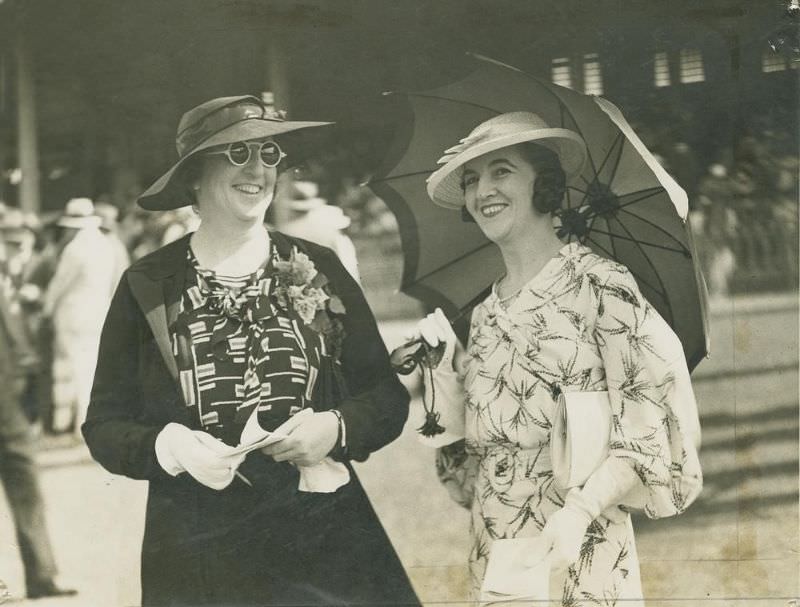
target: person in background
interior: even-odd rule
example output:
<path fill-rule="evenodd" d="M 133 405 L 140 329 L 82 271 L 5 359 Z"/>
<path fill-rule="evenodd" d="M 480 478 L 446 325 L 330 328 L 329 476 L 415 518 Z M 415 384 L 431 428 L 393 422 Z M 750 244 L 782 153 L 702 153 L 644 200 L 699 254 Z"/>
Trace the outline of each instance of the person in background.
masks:
<path fill-rule="evenodd" d="M 729 295 L 729 285 L 736 267 L 736 260 L 731 244 L 735 239 L 737 222 L 736 213 L 733 207 L 733 194 L 727 167 L 718 161 L 710 165 L 707 173 L 701 181 L 699 188 L 698 203 L 689 216 L 689 221 L 696 236 L 695 242 L 707 282 L 709 296 L 713 298 L 723 297 Z"/>
<path fill-rule="evenodd" d="M 60 586 L 56 580 L 57 570 L 48 534 L 43 501 L 40 489 L 35 459 L 36 434 L 33 426 L 23 410 L 20 400 L 28 369 L 35 363 L 36 354 L 28 339 L 26 327 L 18 306 L 12 300 L 12 289 L 6 275 L 2 275 L 0 290 L 0 406 L 0 477 L 11 511 L 24 571 L 27 594 L 29 599 L 74 595 L 77 591 Z"/>
<path fill-rule="evenodd" d="M 100 229 L 109 241 L 111 245 L 114 255 L 114 268 L 109 286 L 112 295 L 124 271 L 130 264 L 130 257 L 128 251 L 119 234 L 119 209 L 110 203 L 98 202 L 95 206 L 95 212 L 101 219 Z"/>
<path fill-rule="evenodd" d="M 9 207 L 0 217 L 0 233 L 5 246 L 5 263 L 7 275 L 12 281 L 17 290 L 21 288 L 24 283 L 24 278 L 34 255 L 34 247 L 36 240 L 36 230 L 38 226 L 35 216 L 27 215 L 17 208 Z"/>
<path fill-rule="evenodd" d="M 58 241 L 60 253 L 55 271 L 45 293 L 43 314 L 51 320 L 54 332 L 53 386 L 54 426 L 57 431 L 73 427 L 77 433 L 84 418 L 89 401 L 102 325 L 110 301 L 116 266 L 115 252 L 110 241 L 100 230 L 101 218 L 96 214 L 92 201 L 87 198 L 76 198 L 68 201 L 64 213 L 56 222 L 61 232 Z"/>
<path fill-rule="evenodd" d="M 352 221 L 343 212 L 340 207 L 329 205 L 325 199 L 319 197 L 317 184 L 309 181 L 293 181 L 288 188 L 286 201 L 289 213 L 287 220 L 277 227 L 287 235 L 305 239 L 329 248 L 334 251 L 353 278 L 360 282 L 356 252 L 354 244 L 344 231 Z"/>
<path fill-rule="evenodd" d="M 55 225 L 56 217 L 42 220 L 37 235 L 37 240 L 31 260 L 27 265 L 22 285 L 18 293 L 20 302 L 39 361 L 38 368 L 29 393 L 35 402 L 43 432 L 55 433 L 53 413 L 52 380 L 54 337 L 51 319 L 47 318 L 43 313 L 44 294 L 57 266 L 59 253 L 57 239 L 60 229 Z"/>
<path fill-rule="evenodd" d="M 27 283 L 27 275 L 34 260 L 34 246 L 36 239 L 37 222 L 34 216 L 25 215 L 20 209 L 10 207 L 0 217 L 0 235 L 4 249 L 4 254 L 2 278 L 8 304 L 14 313 L 19 315 L 20 331 L 25 331 L 25 341 L 33 345 L 40 318 L 40 310 L 41 290 L 35 286 Z M 42 409 L 39 397 L 40 358 L 36 355 L 19 360 L 21 393 L 19 397 L 23 410 L 30 421 L 35 423 L 40 421 Z M 37 348 L 31 348 L 32 352 L 36 352 Z"/>

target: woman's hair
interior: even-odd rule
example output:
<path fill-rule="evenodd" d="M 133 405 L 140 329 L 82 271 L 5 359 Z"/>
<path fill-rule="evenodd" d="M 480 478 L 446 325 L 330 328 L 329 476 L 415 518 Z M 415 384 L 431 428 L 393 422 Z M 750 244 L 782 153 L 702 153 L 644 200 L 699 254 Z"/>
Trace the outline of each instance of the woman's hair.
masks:
<path fill-rule="evenodd" d="M 566 191 L 566 176 L 557 154 L 546 147 L 529 142 L 524 142 L 519 146 L 523 156 L 532 166 L 536 174 L 532 204 L 537 211 L 544 214 L 552 214 L 560 208 Z"/>
<path fill-rule="evenodd" d="M 176 188 L 175 195 L 181 197 L 182 201 L 188 201 L 182 206 L 197 205 L 197 200 L 194 185 L 201 176 L 203 160 L 202 154 L 197 154 L 187 159 L 185 163 L 180 167 L 179 172 L 176 176 Z"/>
<path fill-rule="evenodd" d="M 534 182 L 532 203 L 535 210 L 543 214 L 553 214 L 560 208 L 566 191 L 566 176 L 557 154 L 546 147 L 530 142 L 524 142 L 517 145 L 523 157 L 534 169 L 536 176 Z M 465 207 L 461 207 L 462 221 L 475 221 Z"/>

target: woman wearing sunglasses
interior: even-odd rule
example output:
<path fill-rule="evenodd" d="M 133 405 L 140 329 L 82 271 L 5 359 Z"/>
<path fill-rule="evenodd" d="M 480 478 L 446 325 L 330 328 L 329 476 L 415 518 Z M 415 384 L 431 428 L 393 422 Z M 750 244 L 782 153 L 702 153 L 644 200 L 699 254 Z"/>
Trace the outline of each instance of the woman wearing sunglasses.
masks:
<path fill-rule="evenodd" d="M 280 174 L 292 159 L 281 147 L 288 133 L 325 124 L 285 121 L 252 96 L 213 99 L 185 113 L 177 131 L 178 162 L 138 199 L 144 209 L 165 210 L 193 204 L 202 220 L 197 231 L 136 262 L 123 276 L 106 319 L 91 402 L 83 432 L 93 457 L 111 472 L 150 481 L 142 559 L 142 605 L 417 605 L 417 600 L 401 565 L 349 463 L 364 458 L 399 436 L 408 414 L 408 395 L 393 373 L 374 320 L 359 288 L 330 250 L 265 229 L 263 222 Z M 268 445 L 252 440 L 274 430 L 282 438 Z"/>

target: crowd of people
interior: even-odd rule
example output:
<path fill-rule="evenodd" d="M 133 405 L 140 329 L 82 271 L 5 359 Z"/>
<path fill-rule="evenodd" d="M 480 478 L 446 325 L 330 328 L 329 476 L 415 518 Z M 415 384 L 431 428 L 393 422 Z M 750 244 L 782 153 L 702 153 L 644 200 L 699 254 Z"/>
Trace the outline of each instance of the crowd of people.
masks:
<path fill-rule="evenodd" d="M 712 162 L 703 163 L 686 142 L 678 141 L 659 148 L 658 159 L 688 193 L 690 207 L 689 222 L 694 236 L 699 260 L 711 297 L 717 297 L 748 290 L 779 290 L 796 286 L 798 217 L 798 174 L 800 163 L 797 155 L 778 144 L 769 130 L 758 135 L 743 136 L 734 147 L 721 150 Z M 752 274 L 760 275 L 762 282 L 752 284 L 745 279 Z"/>
<path fill-rule="evenodd" d="M 44 223 L 14 207 L 3 207 L 0 216 L 0 233 L 2 237 L 2 287 L 4 296 L 15 313 L 16 330 L 32 346 L 30 359 L 21 364 L 23 377 L 22 406 L 29 419 L 52 432 L 76 431 L 88 405 L 102 321 L 116 284 L 129 261 L 128 250 L 119 238 L 114 206 L 93 203 L 89 198 L 75 198 L 67 202 L 64 212 Z"/>
<path fill-rule="evenodd" d="M 18 313 L 18 329 L 30 346 L 30 356 L 21 360 L 24 376 L 21 403 L 26 416 L 37 430 L 50 434 L 77 433 L 88 405 L 100 334 L 107 307 L 122 273 L 130 263 L 197 229 L 200 216 L 187 206 L 154 215 L 133 206 L 124 213 L 110 203 L 75 197 L 66 203 L 63 213 L 41 217 L 0 202 L 0 278 L 4 295 Z M 350 218 L 339 208 L 320 198 L 316 183 L 308 181 L 290 181 L 282 192 L 281 203 L 284 212 L 275 223 L 286 234 L 322 244 L 335 251 L 350 274 L 359 280 L 355 248 L 345 231 L 350 225 Z"/>

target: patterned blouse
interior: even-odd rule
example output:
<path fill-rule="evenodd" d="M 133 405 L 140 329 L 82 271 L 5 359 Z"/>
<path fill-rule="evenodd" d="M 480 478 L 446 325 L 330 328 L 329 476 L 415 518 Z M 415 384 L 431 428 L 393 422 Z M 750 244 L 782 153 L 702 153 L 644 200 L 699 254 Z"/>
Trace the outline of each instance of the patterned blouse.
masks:
<path fill-rule="evenodd" d="M 274 429 L 298 411 L 309 405 L 318 374 L 320 357 L 325 351 L 320 335 L 304 326 L 301 320 L 278 305 L 273 292 L 274 282 L 271 277 L 275 263 L 279 258 L 273 245 L 269 259 L 265 266 L 250 275 L 235 277 L 226 276 L 201 268 L 192 250 L 188 249 L 188 269 L 180 311 L 172 329 L 173 349 L 178 366 L 183 396 L 197 427 L 233 446 L 238 444 L 242 429 L 256 406 L 259 422 L 266 430 Z"/>

